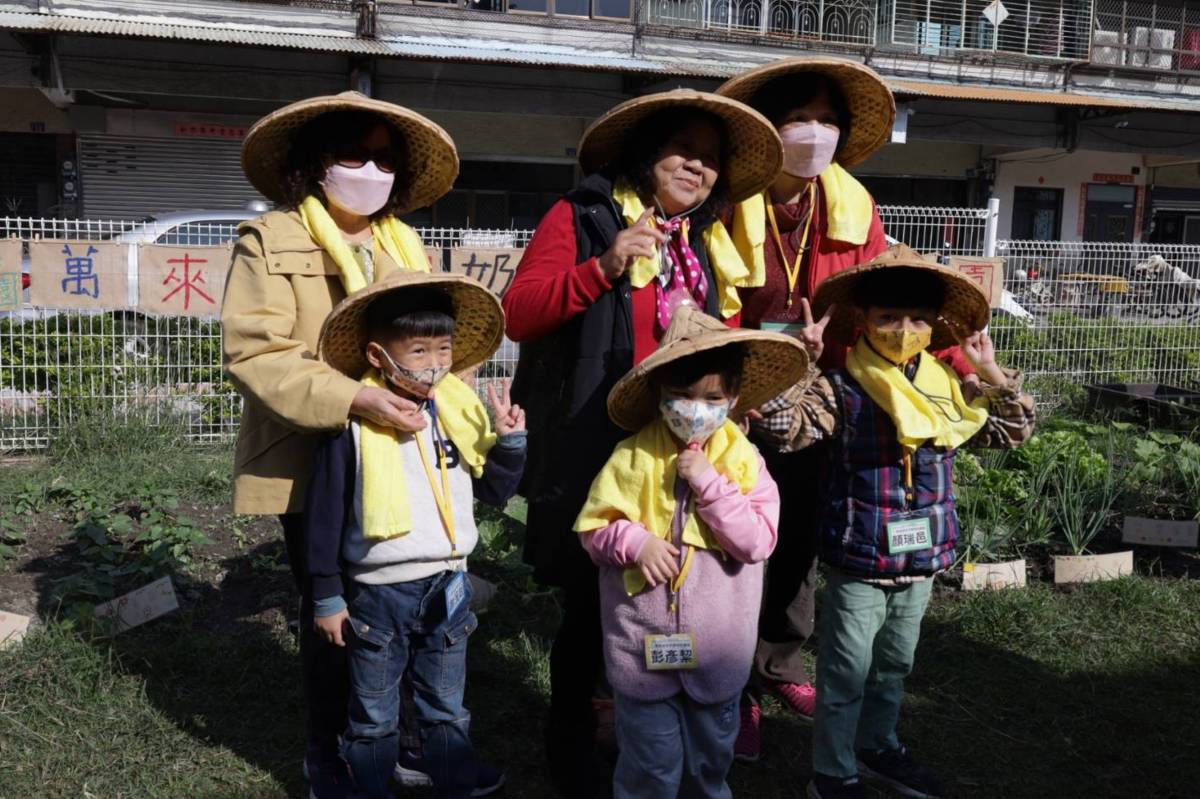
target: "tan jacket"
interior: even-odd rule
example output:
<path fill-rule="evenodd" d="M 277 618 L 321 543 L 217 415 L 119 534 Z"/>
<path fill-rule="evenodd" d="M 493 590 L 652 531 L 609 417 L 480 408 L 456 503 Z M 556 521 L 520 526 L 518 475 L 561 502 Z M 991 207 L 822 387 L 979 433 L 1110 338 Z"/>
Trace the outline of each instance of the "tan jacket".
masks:
<path fill-rule="evenodd" d="M 319 330 L 330 311 L 345 295 L 337 266 L 305 230 L 297 211 L 274 211 L 240 225 L 226 284 L 222 312 L 224 366 L 245 401 L 235 454 L 234 512 L 244 514 L 277 514 L 302 510 L 315 448 L 322 431 L 338 430 L 347 422 L 351 403 L 361 384 L 316 359 Z M 374 279 L 379 280 L 399 267 L 388 255 L 377 254 Z"/>

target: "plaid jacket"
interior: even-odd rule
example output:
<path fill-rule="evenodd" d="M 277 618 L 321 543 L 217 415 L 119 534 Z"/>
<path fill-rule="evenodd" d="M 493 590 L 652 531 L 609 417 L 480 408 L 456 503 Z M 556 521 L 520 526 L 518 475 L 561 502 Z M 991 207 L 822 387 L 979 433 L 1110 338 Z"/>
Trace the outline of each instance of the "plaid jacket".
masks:
<path fill-rule="evenodd" d="M 952 484 L 954 452 L 923 445 L 912 458 L 913 501 L 906 502 L 903 469 L 903 451 L 890 418 L 845 371 L 836 369 L 794 387 L 762 408 L 763 419 L 754 425 L 760 439 L 788 452 L 821 440 L 831 440 L 823 482 L 825 493 L 819 531 L 819 556 L 824 563 L 865 578 L 931 574 L 952 566 L 959 531 Z M 1020 391 L 1020 376 L 1013 372 L 1008 387 L 982 387 L 991 405 L 989 420 L 968 446 L 1012 447 L 1031 435 L 1035 419 L 1033 398 Z M 888 553 L 887 525 L 905 513 L 915 513 L 930 519 L 931 548 L 895 555 Z"/>

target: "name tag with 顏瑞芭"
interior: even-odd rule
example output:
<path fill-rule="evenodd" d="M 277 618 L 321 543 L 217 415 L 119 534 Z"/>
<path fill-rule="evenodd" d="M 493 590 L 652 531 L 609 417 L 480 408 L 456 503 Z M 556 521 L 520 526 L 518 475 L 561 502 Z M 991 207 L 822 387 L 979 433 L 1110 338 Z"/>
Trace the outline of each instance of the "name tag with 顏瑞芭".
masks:
<path fill-rule="evenodd" d="M 930 519 L 926 516 L 917 518 L 905 518 L 892 521 L 887 524 L 888 546 L 889 554 L 893 555 L 930 548 L 932 543 Z"/>

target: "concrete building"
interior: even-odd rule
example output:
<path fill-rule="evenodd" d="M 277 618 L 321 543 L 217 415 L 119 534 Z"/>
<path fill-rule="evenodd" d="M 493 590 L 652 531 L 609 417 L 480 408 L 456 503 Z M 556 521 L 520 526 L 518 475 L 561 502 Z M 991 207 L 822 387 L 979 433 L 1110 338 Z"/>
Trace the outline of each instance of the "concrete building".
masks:
<path fill-rule="evenodd" d="M 1001 238 L 1200 241 L 1200 0 L 933 0 L 462 0 L 453 3 L 419 0 L 0 0 L 0 207 L 7 216 L 133 217 L 170 209 L 239 207 L 256 196 L 240 176 L 239 140 L 252 120 L 289 100 L 356 87 L 421 111 L 445 126 L 458 143 L 464 166 L 455 191 L 413 221 L 441 226 L 532 227 L 549 204 L 576 181 L 574 145 L 590 120 L 629 96 L 682 85 L 710 89 L 737 71 L 780 57 L 824 52 L 864 61 L 881 73 L 894 89 L 901 111 L 892 142 L 857 171 L 883 204 L 981 207 L 991 195 L 1001 199 Z"/>

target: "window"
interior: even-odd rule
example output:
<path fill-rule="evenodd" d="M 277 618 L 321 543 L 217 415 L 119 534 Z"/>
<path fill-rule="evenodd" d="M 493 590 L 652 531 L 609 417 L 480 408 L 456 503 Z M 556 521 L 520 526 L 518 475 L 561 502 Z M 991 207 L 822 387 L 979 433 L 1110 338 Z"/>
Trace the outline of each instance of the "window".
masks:
<path fill-rule="evenodd" d="M 1047 241 L 1060 239 L 1063 196 L 1063 189 L 1050 189 L 1035 187 L 1017 187 L 1014 192 L 1011 238 L 1017 240 L 1030 240 Z"/>
<path fill-rule="evenodd" d="M 156 244 L 180 246 L 221 246 L 236 238 L 236 226 L 243 220 L 237 219 L 228 219 L 183 223 L 161 235 L 155 240 Z"/>
<path fill-rule="evenodd" d="M 632 0 L 508 0 L 508 10 L 517 13 L 538 13 L 589 18 L 627 20 L 631 18 Z"/>

